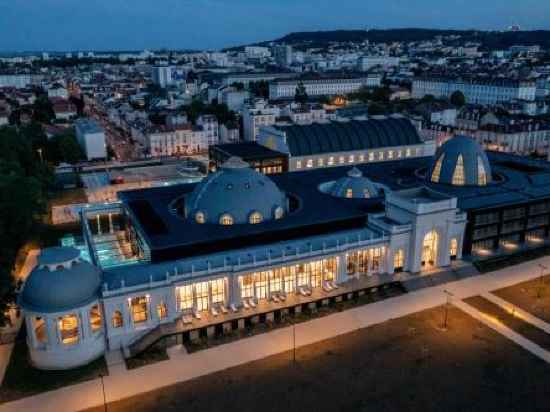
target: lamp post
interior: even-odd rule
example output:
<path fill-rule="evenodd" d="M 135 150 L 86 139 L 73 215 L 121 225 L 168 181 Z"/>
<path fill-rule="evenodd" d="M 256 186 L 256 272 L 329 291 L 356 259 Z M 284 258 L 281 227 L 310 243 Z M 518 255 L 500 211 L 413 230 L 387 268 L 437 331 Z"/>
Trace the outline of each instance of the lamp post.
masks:
<path fill-rule="evenodd" d="M 548 270 L 548 267 L 542 264 L 538 264 L 539 267 L 541 271 L 540 274 L 540 283 L 539 287 L 537 291 L 537 298 L 541 298 L 542 291 L 544 280 L 543 278 L 544 274 L 545 271 Z"/>
<path fill-rule="evenodd" d="M 294 321 L 292 325 L 293 327 L 293 361 L 294 367 L 296 364 L 296 336 L 295 325 Z"/>
<path fill-rule="evenodd" d="M 99 375 L 101 380 L 102 390 L 103 398 L 104 412 L 107 412 L 107 408 L 106 397 L 104 383 L 104 376 L 105 375 L 101 374 Z"/>
<path fill-rule="evenodd" d="M 40 159 L 40 162 L 43 163 L 43 150 L 42 148 L 38 148 L 37 151 L 39 155 Z"/>
<path fill-rule="evenodd" d="M 444 316 L 443 328 L 446 329 L 447 329 L 448 314 L 448 308 L 450 303 L 451 297 L 455 296 L 450 292 L 446 290 L 444 290 L 444 292 L 446 295 L 446 300 Z"/>

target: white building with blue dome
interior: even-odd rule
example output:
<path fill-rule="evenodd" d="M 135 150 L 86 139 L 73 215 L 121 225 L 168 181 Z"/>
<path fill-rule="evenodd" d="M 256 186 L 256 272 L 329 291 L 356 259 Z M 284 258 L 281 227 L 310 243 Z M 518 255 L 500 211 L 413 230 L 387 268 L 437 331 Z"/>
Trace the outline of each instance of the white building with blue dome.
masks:
<path fill-rule="evenodd" d="M 31 359 L 37 367 L 49 369 L 73 367 L 87 363 L 108 350 L 121 350 L 130 357 L 160 341 L 176 343 L 230 332 L 255 322 L 268 321 L 357 294 L 370 288 L 399 281 L 394 273 L 404 271 L 413 276 L 449 266 L 453 260 L 482 258 L 544 245 L 550 238 L 550 166 L 501 153 L 484 153 L 472 139 L 460 136 L 449 140 L 434 156 L 368 163 L 266 176 L 248 167 L 241 159 L 233 158 L 200 183 L 151 188 L 119 193 L 120 202 L 86 208 L 81 215 L 84 243 L 75 248 L 44 249 L 38 265 L 27 280 L 19 299 L 25 315 Z"/>

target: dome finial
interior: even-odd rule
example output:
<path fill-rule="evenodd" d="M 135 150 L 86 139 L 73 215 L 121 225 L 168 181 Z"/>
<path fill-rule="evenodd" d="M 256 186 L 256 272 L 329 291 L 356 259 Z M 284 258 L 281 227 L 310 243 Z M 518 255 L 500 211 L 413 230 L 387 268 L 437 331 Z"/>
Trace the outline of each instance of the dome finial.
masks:
<path fill-rule="evenodd" d="M 362 172 L 356 167 L 354 167 L 348 171 L 347 175 L 350 177 L 358 178 L 363 176 Z"/>

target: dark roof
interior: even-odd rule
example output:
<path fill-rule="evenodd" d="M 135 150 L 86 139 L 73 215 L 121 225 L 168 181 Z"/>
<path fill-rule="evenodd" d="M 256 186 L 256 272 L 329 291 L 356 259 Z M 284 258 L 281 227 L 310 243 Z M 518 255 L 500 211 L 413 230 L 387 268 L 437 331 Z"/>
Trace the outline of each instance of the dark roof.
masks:
<path fill-rule="evenodd" d="M 228 157 L 236 156 L 244 160 L 269 159 L 277 157 L 287 157 L 286 153 L 279 152 L 266 147 L 254 142 L 240 142 L 242 143 L 224 144 L 219 144 L 211 147 L 211 149 L 224 154 Z"/>
<path fill-rule="evenodd" d="M 335 121 L 328 123 L 316 123 L 308 125 L 275 126 L 286 134 L 289 149 L 291 156 L 304 156 L 325 153 L 361 150 L 385 147 L 411 145 L 422 143 L 416 129 L 408 119 L 402 118 L 389 118 L 385 119 L 354 120 L 342 122 Z"/>

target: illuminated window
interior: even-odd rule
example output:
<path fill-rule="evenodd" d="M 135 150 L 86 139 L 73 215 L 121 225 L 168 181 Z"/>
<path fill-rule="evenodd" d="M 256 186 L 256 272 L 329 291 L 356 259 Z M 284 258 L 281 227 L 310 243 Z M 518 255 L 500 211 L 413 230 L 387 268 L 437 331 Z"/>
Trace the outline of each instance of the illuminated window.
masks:
<path fill-rule="evenodd" d="M 328 161 L 328 165 L 330 166 L 334 165 L 334 157 L 332 156 L 330 157 L 329 157 Z"/>
<path fill-rule="evenodd" d="M 452 259 L 456 259 L 458 252 L 458 243 L 456 238 L 452 238 L 454 239 L 451 239 L 450 248 L 450 258 Z"/>
<path fill-rule="evenodd" d="M 295 266 L 291 266 L 293 267 L 285 267 L 282 269 L 283 273 L 283 279 L 284 291 L 288 293 L 293 292 L 294 292 L 295 288 L 296 279 L 295 272 L 296 269 Z"/>
<path fill-rule="evenodd" d="M 102 324 L 101 314 L 100 310 L 99 305 L 95 305 L 91 308 L 90 313 L 90 324 L 92 332 L 100 331 Z"/>
<path fill-rule="evenodd" d="M 369 154 L 368 152 L 368 161 L 374 161 L 374 152 L 370 152 Z"/>
<path fill-rule="evenodd" d="M 73 314 L 69 315 L 66 315 L 58 319 L 58 326 L 60 334 L 61 342 L 68 345 L 77 343 L 79 339 L 78 322 L 78 317 Z"/>
<path fill-rule="evenodd" d="M 265 299 L 267 298 L 268 276 L 268 272 L 260 272 L 255 274 L 255 284 L 256 298 L 261 299 Z"/>
<path fill-rule="evenodd" d="M 309 274 L 307 273 L 305 265 L 301 264 L 296 266 L 297 270 L 297 276 L 298 286 L 308 286 L 309 284 Z"/>
<path fill-rule="evenodd" d="M 411 155 L 411 149 L 407 148 L 409 149 L 406 149 L 406 157 L 410 157 Z"/>
<path fill-rule="evenodd" d="M 459 155 L 456 164 L 453 174 L 452 179 L 452 184 L 461 186 L 465 184 L 464 168 L 464 164 L 462 155 Z"/>
<path fill-rule="evenodd" d="M 113 328 L 121 328 L 123 325 L 123 317 L 121 312 L 117 310 L 115 311 L 114 312 L 112 318 L 112 324 Z"/>
<path fill-rule="evenodd" d="M 364 162 L 365 158 L 366 157 L 362 154 L 360 155 L 359 156 L 359 162 Z"/>
<path fill-rule="evenodd" d="M 383 153 L 382 151 L 378 153 L 378 160 L 380 161 L 384 160 L 384 151 Z"/>
<path fill-rule="evenodd" d="M 323 158 L 319 158 L 318 161 L 318 166 L 320 167 L 324 166 L 324 160 Z"/>
<path fill-rule="evenodd" d="M 196 222 L 200 224 L 204 224 L 205 222 L 205 217 L 204 213 L 199 211 L 195 214 L 195 218 Z"/>
<path fill-rule="evenodd" d="M 388 159 L 393 159 L 394 155 L 394 151 L 392 150 L 391 149 L 388 153 Z"/>
<path fill-rule="evenodd" d="M 340 156 L 339 158 L 339 162 L 340 164 L 344 164 L 345 162 L 345 158 L 344 156 Z"/>
<path fill-rule="evenodd" d="M 179 310 L 183 311 L 184 310 L 188 310 L 193 308 L 193 289 L 192 285 L 184 285 L 186 286 L 181 286 L 177 288 L 177 294 L 176 296 L 179 303 Z"/>
<path fill-rule="evenodd" d="M 251 273 L 247 275 L 241 276 L 239 278 L 241 294 L 241 298 L 250 298 L 254 296 L 254 277 Z"/>
<path fill-rule="evenodd" d="M 195 284 L 196 306 L 198 311 L 204 311 L 208 310 L 209 304 L 209 291 L 208 282 L 201 282 Z"/>
<path fill-rule="evenodd" d="M 223 303 L 225 300 L 225 280 L 222 278 L 218 279 L 212 280 L 210 282 L 211 289 L 212 301 L 214 303 Z"/>
<path fill-rule="evenodd" d="M 349 158 L 349 163 L 353 163 L 354 161 L 354 155 L 350 155 Z"/>
<path fill-rule="evenodd" d="M 164 302 L 160 302 L 157 306 L 157 314 L 159 319 L 162 320 L 167 318 L 167 308 L 165 303 Z"/>
<path fill-rule="evenodd" d="M 442 154 L 438 159 L 435 165 L 434 169 L 432 173 L 431 180 L 432 182 L 437 183 L 440 181 L 440 177 L 442 166 L 443 161 L 446 154 Z"/>
<path fill-rule="evenodd" d="M 314 287 L 320 287 L 323 275 L 323 262 L 321 261 L 314 261 L 316 262 L 311 262 L 307 265 L 309 265 L 311 280 L 311 286 Z"/>
<path fill-rule="evenodd" d="M 234 221 L 232 216 L 231 215 L 226 213 L 227 214 L 223 214 L 220 218 L 220 224 L 223 225 L 233 225 Z"/>
<path fill-rule="evenodd" d="M 48 342 L 47 329 L 47 324 L 44 318 L 40 317 L 36 317 L 35 319 L 34 317 L 34 330 L 37 342 L 42 344 L 46 344 Z"/>
<path fill-rule="evenodd" d="M 275 219 L 280 219 L 284 216 L 284 212 L 283 208 L 279 206 L 275 209 L 274 216 Z"/>
<path fill-rule="evenodd" d="M 482 159 L 478 156 L 477 161 L 478 159 L 478 185 L 483 186 L 487 185 L 487 175 Z"/>
<path fill-rule="evenodd" d="M 279 292 L 281 291 L 282 287 L 282 270 L 280 269 L 275 269 L 273 270 L 268 272 L 269 278 L 269 289 L 270 293 Z"/>
<path fill-rule="evenodd" d="M 349 187 L 346 191 L 346 197 L 348 198 L 352 198 L 353 196 L 353 190 L 350 188 Z"/>
<path fill-rule="evenodd" d="M 258 211 L 251 213 L 251 214 L 249 218 L 249 223 L 252 224 L 258 224 L 262 222 L 262 216 Z"/>
<path fill-rule="evenodd" d="M 394 271 L 399 272 L 403 270 L 404 264 L 404 253 L 402 249 L 400 249 L 395 252 L 394 257 Z"/>
<path fill-rule="evenodd" d="M 306 167 L 308 168 L 312 168 L 313 166 L 313 159 L 308 159 L 307 162 Z"/>
<path fill-rule="evenodd" d="M 398 150 L 397 153 L 397 158 L 401 158 L 403 154 L 402 151 L 403 150 Z"/>
<path fill-rule="evenodd" d="M 141 296 L 137 297 L 131 299 L 130 303 L 133 322 L 136 324 L 145 323 L 148 319 L 147 296 Z"/>
<path fill-rule="evenodd" d="M 302 167 L 302 163 L 299 159 L 297 162 L 296 160 L 296 169 L 301 169 Z"/>

